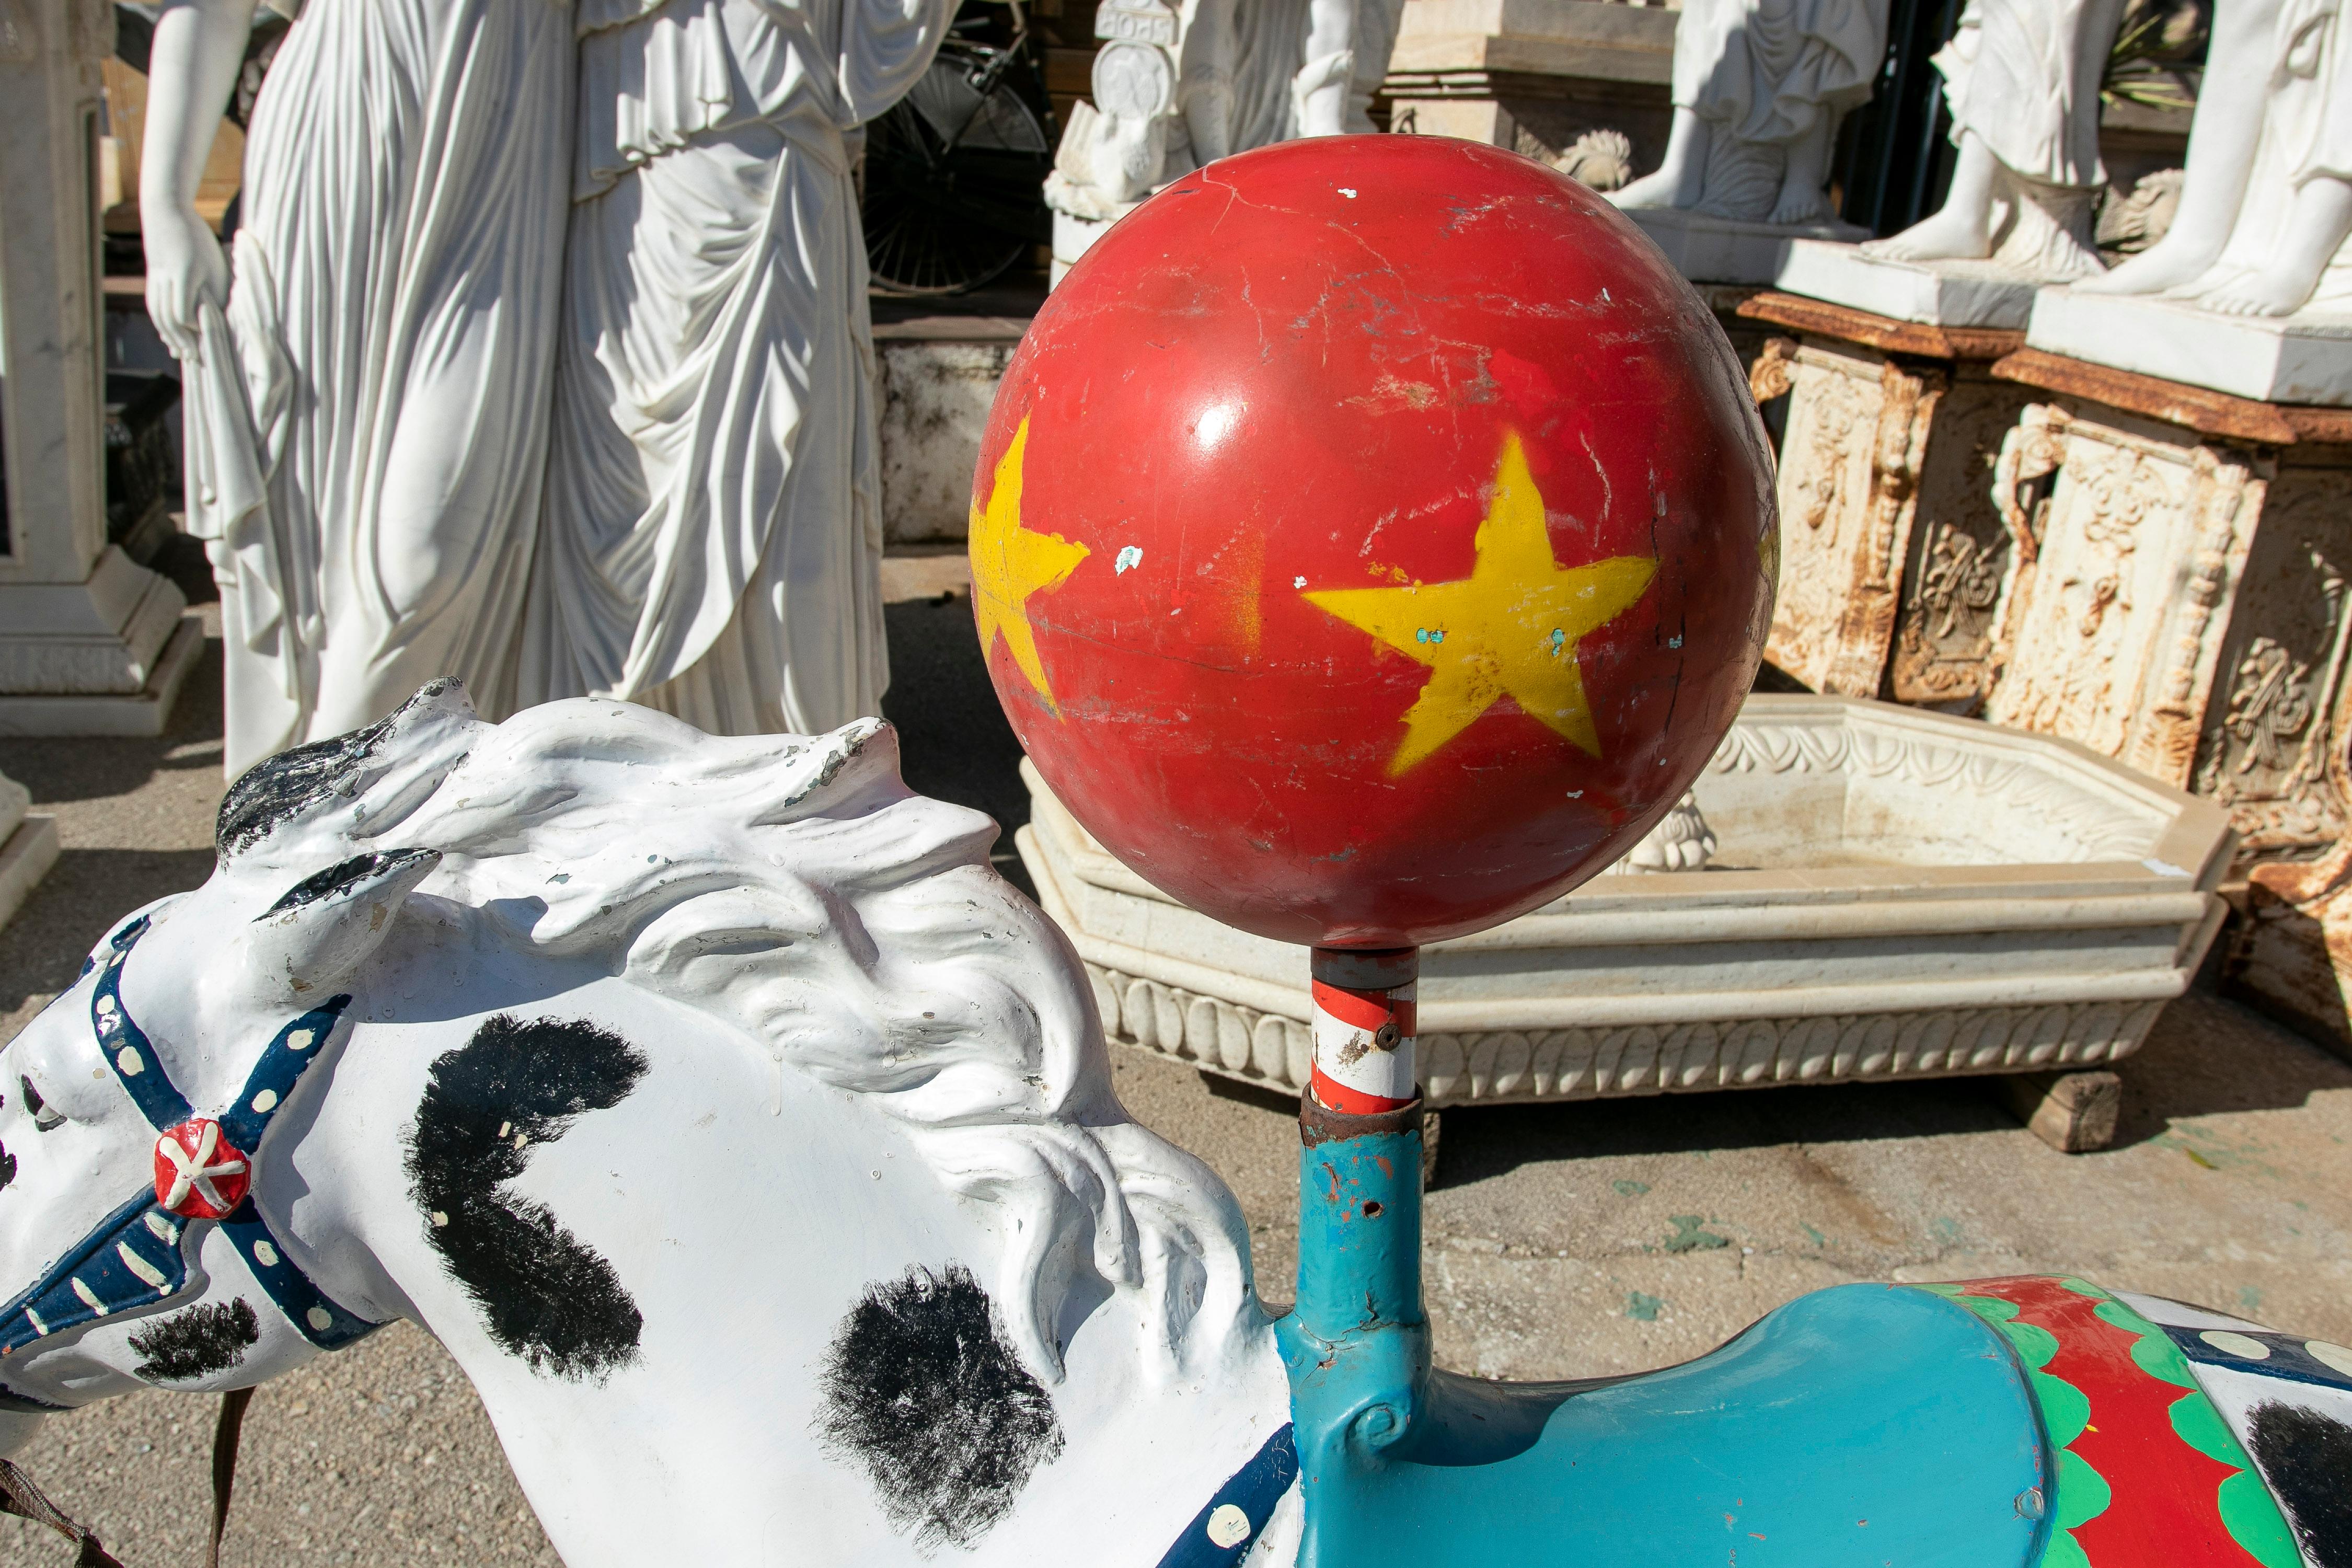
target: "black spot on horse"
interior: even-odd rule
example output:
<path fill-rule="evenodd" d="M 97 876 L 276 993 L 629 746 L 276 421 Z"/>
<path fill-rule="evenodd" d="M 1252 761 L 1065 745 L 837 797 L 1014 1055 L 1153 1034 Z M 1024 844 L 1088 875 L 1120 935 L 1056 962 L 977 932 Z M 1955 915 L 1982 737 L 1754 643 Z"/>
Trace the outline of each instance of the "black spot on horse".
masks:
<path fill-rule="evenodd" d="M 2250 1446 L 2261 1474 L 2283 1506 L 2314 1568 L 2352 1568 L 2352 1427 L 2313 1409 L 2283 1404 L 2265 1404 L 2250 1412 Z"/>
<path fill-rule="evenodd" d="M 6 1152 L 4 1144 L 0 1144 L 0 1188 L 5 1188 L 15 1178 L 17 1172 L 17 1162 L 15 1156 Z"/>
<path fill-rule="evenodd" d="M 200 1305 L 158 1320 L 129 1337 L 130 1347 L 145 1358 L 134 1370 L 138 1376 L 156 1381 L 175 1382 L 194 1380 L 234 1368 L 243 1362 L 246 1350 L 259 1341 L 258 1321 L 252 1306 L 241 1297 L 230 1302 Z"/>
<path fill-rule="evenodd" d="M 433 1244 L 483 1312 L 493 1339 L 540 1372 L 569 1379 L 599 1378 L 636 1357 L 643 1318 L 609 1262 L 562 1227 L 546 1207 L 500 1190 L 523 1171 L 530 1144 L 554 1142 L 584 1112 L 614 1107 L 631 1092 L 650 1064 L 624 1038 L 586 1021 L 543 1020 L 523 1023 L 501 1015 L 484 1023 L 466 1045 L 436 1058 L 407 1141 L 405 1168 Z"/>
<path fill-rule="evenodd" d="M 1047 1393 L 1023 1366 L 994 1318 L 990 1298 L 967 1268 L 951 1263 L 941 1276 L 919 1268 L 873 1287 L 843 1321 L 824 1358 L 818 1431 L 835 1452 L 863 1464 L 887 1516 L 898 1530 L 915 1529 L 919 1546 L 971 1545 L 1011 1509 L 1035 1467 L 1059 1457 L 1066 1442 Z"/>
<path fill-rule="evenodd" d="M 223 855 L 235 855 L 265 838 L 275 827 L 301 815 L 308 807 L 343 791 L 347 780 L 377 751 L 402 712 L 446 693 L 460 684 L 446 678 L 427 682 L 392 716 L 346 734 L 297 747 L 265 759 L 239 776 L 226 790 L 216 819 L 215 847 Z"/>

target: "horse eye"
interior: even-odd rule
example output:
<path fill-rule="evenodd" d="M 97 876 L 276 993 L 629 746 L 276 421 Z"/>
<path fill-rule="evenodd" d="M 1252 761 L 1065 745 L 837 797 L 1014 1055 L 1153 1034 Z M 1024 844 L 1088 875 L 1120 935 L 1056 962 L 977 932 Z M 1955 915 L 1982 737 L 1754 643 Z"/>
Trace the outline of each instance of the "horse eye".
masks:
<path fill-rule="evenodd" d="M 32 1115 L 37 1131 L 45 1132 L 63 1124 L 67 1118 L 47 1107 L 26 1076 L 20 1075 L 19 1083 L 26 1110 Z"/>

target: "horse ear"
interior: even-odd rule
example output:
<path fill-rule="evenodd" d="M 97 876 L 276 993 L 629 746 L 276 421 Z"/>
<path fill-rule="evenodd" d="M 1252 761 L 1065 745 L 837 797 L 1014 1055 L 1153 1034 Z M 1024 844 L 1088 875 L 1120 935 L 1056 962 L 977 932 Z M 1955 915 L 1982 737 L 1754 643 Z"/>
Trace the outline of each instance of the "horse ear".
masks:
<path fill-rule="evenodd" d="M 439 851 L 418 848 L 354 857 L 297 882 L 256 921 L 247 943 L 247 978 L 272 1001 L 316 1001 L 331 990 L 370 955 L 390 931 L 398 905 L 439 864 Z"/>

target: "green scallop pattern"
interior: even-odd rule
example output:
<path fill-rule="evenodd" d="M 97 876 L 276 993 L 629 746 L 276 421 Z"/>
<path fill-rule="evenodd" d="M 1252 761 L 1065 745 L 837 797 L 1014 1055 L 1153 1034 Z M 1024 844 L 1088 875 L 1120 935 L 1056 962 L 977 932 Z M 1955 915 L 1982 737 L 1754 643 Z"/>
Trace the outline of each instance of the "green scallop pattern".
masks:
<path fill-rule="evenodd" d="M 2132 1360 L 2148 1376 L 2185 1390 L 2167 1412 L 2175 1433 L 2187 1447 L 2234 1469 L 2217 1488 L 2216 1510 L 2233 1541 L 2265 1568 L 2301 1568 L 2302 1560 L 2288 1526 L 2241 1445 L 2194 1379 L 2187 1359 L 2164 1331 L 2100 1288 L 2078 1278 L 2060 1279 L 2060 1287 L 2098 1302 L 2093 1312 L 2105 1322 L 2134 1335 Z M 2094 1467 L 2068 1448 L 2087 1426 L 2090 1403 L 2079 1388 L 2042 1370 L 2057 1352 L 2058 1341 L 2048 1331 L 2015 1321 L 2020 1308 L 2000 1298 L 1969 1295 L 1958 1285 L 1924 1286 L 1973 1310 L 1998 1328 L 2016 1350 L 2027 1373 L 2058 1463 L 2052 1527 L 2039 1568 L 2090 1568 L 2089 1558 L 2070 1532 L 2105 1511 L 2112 1500 L 2112 1487 Z"/>

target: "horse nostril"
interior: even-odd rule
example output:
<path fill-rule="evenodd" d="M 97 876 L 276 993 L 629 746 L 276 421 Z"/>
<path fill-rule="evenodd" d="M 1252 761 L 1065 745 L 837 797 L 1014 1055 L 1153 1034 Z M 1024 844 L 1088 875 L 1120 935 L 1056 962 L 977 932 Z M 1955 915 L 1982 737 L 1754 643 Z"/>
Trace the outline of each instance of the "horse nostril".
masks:
<path fill-rule="evenodd" d="M 66 1119 L 60 1114 L 48 1109 L 26 1076 L 20 1075 L 19 1082 L 26 1110 L 32 1115 L 37 1131 L 44 1132 L 62 1124 Z"/>

